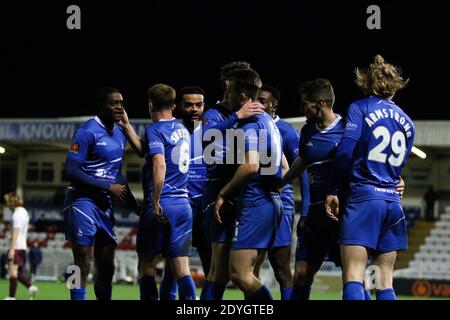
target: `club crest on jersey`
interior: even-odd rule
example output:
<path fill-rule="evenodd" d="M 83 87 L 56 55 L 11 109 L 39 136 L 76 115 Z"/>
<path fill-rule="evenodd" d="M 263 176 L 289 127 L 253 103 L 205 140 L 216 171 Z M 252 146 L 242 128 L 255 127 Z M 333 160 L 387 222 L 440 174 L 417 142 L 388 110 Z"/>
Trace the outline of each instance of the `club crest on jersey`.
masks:
<path fill-rule="evenodd" d="M 76 153 L 78 153 L 79 149 L 79 144 L 75 143 L 73 143 L 70 148 L 71 152 Z"/>

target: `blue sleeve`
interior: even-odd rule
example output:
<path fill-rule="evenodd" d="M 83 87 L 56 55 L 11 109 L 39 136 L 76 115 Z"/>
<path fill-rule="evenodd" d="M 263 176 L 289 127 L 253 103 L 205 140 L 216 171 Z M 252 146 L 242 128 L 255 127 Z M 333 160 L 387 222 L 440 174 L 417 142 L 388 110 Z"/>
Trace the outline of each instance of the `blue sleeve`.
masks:
<path fill-rule="evenodd" d="M 120 184 L 125 185 L 127 184 L 125 176 L 123 175 L 121 171 L 119 171 L 118 175 L 116 177 L 116 183 Z"/>
<path fill-rule="evenodd" d="M 310 198 L 309 185 L 307 171 L 305 171 L 300 174 L 299 180 L 300 178 L 300 187 L 302 202 L 301 215 L 302 217 L 306 217 L 308 213 L 308 211 L 310 204 Z"/>
<path fill-rule="evenodd" d="M 108 181 L 98 177 L 94 177 L 87 174 L 82 170 L 83 163 L 68 157 L 66 164 L 66 171 L 69 181 L 82 183 L 89 186 L 102 189 L 107 191 L 112 183 Z"/>
<path fill-rule="evenodd" d="M 364 115 L 362 111 L 360 106 L 355 104 L 351 104 L 349 108 L 346 118 L 346 125 L 343 137 L 350 138 L 358 142 L 361 136 L 364 118 Z"/>
<path fill-rule="evenodd" d="M 236 113 L 234 113 L 228 117 L 224 120 L 222 120 L 218 114 L 215 115 L 212 111 L 211 112 L 207 112 L 204 114 L 203 121 L 203 129 L 202 127 L 203 132 L 205 132 L 210 129 L 216 129 L 223 133 L 225 133 L 226 129 L 230 129 L 239 120 Z"/>
<path fill-rule="evenodd" d="M 146 156 L 157 154 L 160 154 L 164 155 L 165 151 L 164 142 L 160 132 L 157 131 L 155 127 L 151 127 L 147 130 L 147 134 L 146 141 L 148 143 L 147 148 L 147 152 Z"/>
<path fill-rule="evenodd" d="M 71 146 L 67 156 L 67 160 L 68 159 L 74 160 L 78 162 L 84 163 L 88 155 L 89 151 L 91 147 L 94 143 L 95 139 L 94 135 L 90 132 L 83 128 L 79 128 L 75 133 L 73 137 Z"/>
<path fill-rule="evenodd" d="M 404 161 L 406 162 L 408 159 L 411 153 L 413 147 L 415 135 L 415 130 L 413 126 L 413 129 L 411 131 L 411 136 L 408 138 L 407 143 L 407 153 Z"/>
<path fill-rule="evenodd" d="M 289 133 L 284 141 L 285 148 L 283 150 L 287 159 L 289 159 L 293 162 L 297 157 L 299 153 L 299 147 L 300 137 L 298 132 L 293 128 L 292 129 Z"/>
<path fill-rule="evenodd" d="M 242 128 L 244 130 L 245 142 L 245 152 L 254 151 L 259 151 L 258 134 L 258 127 L 256 124 L 252 123 L 247 123 L 249 124 L 245 124 Z"/>
<path fill-rule="evenodd" d="M 298 156 L 302 157 L 303 149 L 304 143 L 305 145 L 306 129 L 306 125 L 301 129 L 300 138 L 299 136 L 298 151 Z"/>
<path fill-rule="evenodd" d="M 352 138 L 348 137 L 343 137 L 338 147 L 336 156 L 333 162 L 333 167 L 332 167 L 330 183 L 328 189 L 328 195 L 336 195 L 340 185 L 340 181 L 346 181 L 347 176 L 352 164 L 353 153 L 358 141 Z"/>

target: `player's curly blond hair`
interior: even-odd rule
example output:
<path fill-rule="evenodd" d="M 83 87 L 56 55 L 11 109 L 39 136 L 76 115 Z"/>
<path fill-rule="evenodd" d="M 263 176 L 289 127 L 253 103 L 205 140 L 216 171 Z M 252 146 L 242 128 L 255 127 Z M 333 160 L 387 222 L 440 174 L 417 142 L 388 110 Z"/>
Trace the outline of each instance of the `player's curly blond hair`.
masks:
<path fill-rule="evenodd" d="M 381 55 L 376 55 L 372 64 L 368 68 L 361 70 L 357 68 L 355 69 L 356 77 L 355 82 L 358 88 L 359 88 L 367 95 L 373 95 L 388 98 L 394 96 L 396 92 L 403 88 L 408 84 L 409 80 L 402 77 L 402 71 L 394 65 L 387 63 Z"/>

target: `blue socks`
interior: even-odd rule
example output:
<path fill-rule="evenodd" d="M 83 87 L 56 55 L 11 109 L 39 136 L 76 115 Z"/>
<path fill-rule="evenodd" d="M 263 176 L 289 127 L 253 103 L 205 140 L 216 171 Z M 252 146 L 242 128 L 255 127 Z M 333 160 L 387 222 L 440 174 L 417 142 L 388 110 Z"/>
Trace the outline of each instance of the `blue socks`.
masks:
<path fill-rule="evenodd" d="M 206 280 L 203 282 L 201 295 L 199 300 L 223 300 L 223 295 L 225 290 L 225 286 L 223 286 L 217 283 L 210 281 Z"/>
<path fill-rule="evenodd" d="M 258 291 L 251 295 L 246 295 L 245 299 L 247 300 L 254 301 L 262 301 L 273 300 L 273 298 L 269 289 L 264 285 L 262 285 L 262 286 Z"/>
<path fill-rule="evenodd" d="M 281 291 L 281 300 L 290 300 L 292 292 L 292 287 L 287 287 L 289 288 L 282 288 Z"/>
<path fill-rule="evenodd" d="M 97 300 L 111 300 L 112 292 L 112 287 L 110 284 L 106 285 L 102 283 L 97 283 L 97 281 L 94 285 L 94 290 Z"/>
<path fill-rule="evenodd" d="M 368 290 L 366 288 L 364 291 L 364 297 L 365 299 L 363 300 L 372 300 L 371 296 Z"/>
<path fill-rule="evenodd" d="M 154 276 L 145 276 L 140 279 L 139 278 L 140 294 L 140 299 L 143 300 L 158 300 L 158 291 L 156 283 L 155 278 Z"/>
<path fill-rule="evenodd" d="M 177 282 L 174 278 L 171 272 L 170 268 L 166 267 L 164 272 L 164 276 L 160 287 L 160 300 L 176 300 L 177 298 L 177 293 L 178 287 Z"/>
<path fill-rule="evenodd" d="M 71 300 L 86 300 L 86 296 L 87 290 L 86 288 L 81 288 L 77 289 L 72 289 L 70 290 Z"/>
<path fill-rule="evenodd" d="M 291 300 L 299 300 L 303 301 L 308 300 L 310 299 L 311 287 L 306 287 L 298 285 L 294 285 L 292 289 L 292 293 L 290 299 Z"/>
<path fill-rule="evenodd" d="M 200 300 L 213 300 L 213 292 L 214 292 L 212 288 L 214 284 L 214 283 L 207 280 L 205 280 L 202 284 L 202 288 L 200 298 Z"/>
<path fill-rule="evenodd" d="M 345 284 L 343 290 L 343 300 L 365 300 L 364 289 L 363 284 L 360 282 L 355 281 L 351 281 L 346 283 Z"/>
<path fill-rule="evenodd" d="M 180 300 L 196 300 L 196 290 L 194 282 L 191 276 L 189 275 L 179 279 L 177 282 L 178 282 L 179 297 Z"/>
<path fill-rule="evenodd" d="M 377 301 L 378 300 L 396 300 L 396 297 L 394 289 L 390 288 L 389 289 L 381 290 L 376 292 Z"/>

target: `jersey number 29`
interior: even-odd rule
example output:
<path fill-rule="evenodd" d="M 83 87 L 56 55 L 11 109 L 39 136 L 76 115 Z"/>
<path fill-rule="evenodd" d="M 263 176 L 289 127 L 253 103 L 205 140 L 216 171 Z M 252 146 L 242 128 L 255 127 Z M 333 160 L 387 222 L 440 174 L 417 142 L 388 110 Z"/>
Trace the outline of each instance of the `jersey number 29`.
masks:
<path fill-rule="evenodd" d="M 406 151 L 406 142 L 404 134 L 400 131 L 396 131 L 391 135 L 390 131 L 384 126 L 379 126 L 372 132 L 376 139 L 381 137 L 382 141 L 375 147 L 369 152 L 368 159 L 374 161 L 382 163 L 386 163 L 387 160 L 392 166 L 397 167 L 401 166 L 405 157 Z M 392 153 L 388 158 L 386 153 L 383 153 L 390 144 Z"/>

